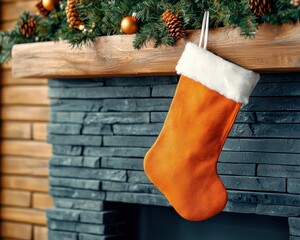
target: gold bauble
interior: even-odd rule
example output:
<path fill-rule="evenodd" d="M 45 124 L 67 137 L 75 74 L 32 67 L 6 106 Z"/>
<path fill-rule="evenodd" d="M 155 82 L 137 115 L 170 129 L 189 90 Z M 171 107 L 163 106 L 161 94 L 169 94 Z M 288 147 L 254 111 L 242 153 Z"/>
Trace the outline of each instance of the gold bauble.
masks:
<path fill-rule="evenodd" d="M 46 10 L 51 11 L 53 10 L 58 6 L 59 0 L 42 0 L 42 4 L 43 6 Z"/>
<path fill-rule="evenodd" d="M 127 16 L 122 20 L 121 24 L 121 28 L 123 33 L 129 34 L 133 34 L 137 32 L 138 30 L 138 21 L 136 17 L 131 16 Z"/>
<path fill-rule="evenodd" d="M 78 28 L 79 30 L 83 31 L 85 29 L 85 25 L 83 23 L 79 25 Z"/>

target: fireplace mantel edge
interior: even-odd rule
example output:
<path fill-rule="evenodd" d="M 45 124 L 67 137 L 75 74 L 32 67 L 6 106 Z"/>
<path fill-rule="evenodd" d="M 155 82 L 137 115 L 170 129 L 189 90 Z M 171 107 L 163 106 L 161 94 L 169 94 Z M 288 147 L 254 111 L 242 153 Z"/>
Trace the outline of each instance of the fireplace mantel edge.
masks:
<path fill-rule="evenodd" d="M 87 78 L 121 76 L 175 75 L 175 66 L 185 46 L 185 40 L 181 40 L 174 46 L 163 46 L 156 48 L 150 43 L 145 47 L 140 50 L 136 50 L 131 46 L 135 35 L 116 35 L 100 37 L 90 46 L 85 46 L 81 49 L 72 49 L 67 42 L 63 41 L 57 42 L 50 42 L 23 44 L 15 45 L 12 52 L 12 69 L 14 77 L 19 78 L 24 78 L 28 77 L 35 78 Z M 238 29 L 234 29 L 218 28 L 210 30 L 209 41 L 208 46 L 209 50 L 220 56 L 244 67 L 259 72 L 300 72 L 300 50 L 299 46 L 300 38 L 300 22 L 293 24 L 286 24 L 279 26 L 273 26 L 265 24 L 260 25 L 255 39 L 246 39 L 241 37 Z M 187 40 L 196 43 L 199 38 L 199 30 L 189 31 Z"/>

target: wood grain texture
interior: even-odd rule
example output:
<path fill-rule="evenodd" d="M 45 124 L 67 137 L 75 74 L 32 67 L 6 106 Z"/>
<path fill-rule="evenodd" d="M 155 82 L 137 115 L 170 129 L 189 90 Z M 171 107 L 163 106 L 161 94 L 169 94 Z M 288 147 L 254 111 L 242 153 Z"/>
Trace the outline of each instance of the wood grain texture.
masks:
<path fill-rule="evenodd" d="M 2 176 L 1 177 L 1 187 L 4 188 L 9 189 L 24 190 L 33 191 L 44 192 L 48 192 L 49 187 L 48 184 L 48 179 L 46 178 L 34 177 L 12 176 L 4 175 Z"/>
<path fill-rule="evenodd" d="M 7 69 L 9 70 L 2 70 L 1 73 L 1 85 L 3 86 L 22 85 L 28 85 L 32 86 L 39 85 L 47 85 L 48 78 L 15 78 L 12 76 L 12 72 L 11 69 Z"/>
<path fill-rule="evenodd" d="M 27 157 L 50 157 L 51 155 L 52 149 L 51 145 L 46 143 L 46 142 L 35 141 L 9 140 L 3 140 L 1 143 L 1 151 L 2 155 L 24 156 Z"/>
<path fill-rule="evenodd" d="M 49 208 L 53 207 L 52 198 L 49 194 L 39 193 L 33 193 L 33 201 L 32 199 L 33 204 L 33 208 L 38 209 L 47 210 L 45 209 Z"/>
<path fill-rule="evenodd" d="M 9 61 L 2 64 L 1 65 L 1 69 L 4 70 L 11 70 L 12 66 L 11 60 L 9 60 Z"/>
<path fill-rule="evenodd" d="M 35 6 L 36 2 L 35 0 L 32 0 L 28 1 L 6 1 L 2 3 L 1 12 L 1 20 L 4 21 L 14 20 L 18 19 L 19 15 L 24 11 L 30 11 L 34 13 L 36 11 Z"/>
<path fill-rule="evenodd" d="M 2 126 L 1 135 L 2 141 L 1 146 L 0 173 L 3 177 L 2 184 L 7 186 L 7 188 L 2 188 L 0 195 L 0 203 L 2 207 L 2 211 L 0 211 L 0 219 L 5 220 L 0 223 L 0 239 L 7 240 L 47 240 L 46 216 L 43 207 L 46 203 L 42 196 L 47 195 L 48 183 L 48 158 L 51 154 L 51 146 L 45 143 L 45 137 L 42 141 L 42 132 L 41 128 L 35 127 L 35 132 L 33 129 L 35 124 L 47 122 L 49 118 L 49 111 L 47 95 L 47 78 L 13 78 L 11 70 L 11 60 L 6 63 L 2 65 L 0 73 L 1 83 L 1 112 Z M 1 30 L 11 30 L 15 24 L 20 12 L 28 10 L 35 12 L 35 5 L 37 0 L 2 0 L 0 6 L 1 10 Z M 37 209 L 33 209 L 33 200 Z M 36 197 L 32 196 L 37 193 Z"/>
<path fill-rule="evenodd" d="M 32 228 L 33 228 L 31 224 L 15 223 L 11 222 L 3 221 L 0 226 L 1 230 L 1 236 L 3 237 L 20 239 L 21 240 L 31 240 L 32 238 Z"/>
<path fill-rule="evenodd" d="M 1 100 L 2 104 L 7 105 L 14 105 L 18 104 L 25 105 L 49 105 L 49 99 L 47 96 L 47 86 L 6 86 L 1 89 Z"/>
<path fill-rule="evenodd" d="M 9 121 L 7 122 L 3 122 L 1 125 L 1 137 L 4 139 L 31 139 L 32 136 L 31 131 L 32 133 L 31 124 L 27 122 L 13 122 Z"/>
<path fill-rule="evenodd" d="M 36 224 L 41 225 L 46 225 L 46 215 L 45 211 L 36 210 L 34 209 L 22 208 L 6 207 L 2 207 L 0 210 L 0 217 L 2 220 L 6 220 L 20 222 Z"/>
<path fill-rule="evenodd" d="M 6 189 L 2 189 L 1 192 L 1 205 L 8 206 L 28 207 L 32 206 L 31 205 L 31 193 L 27 191 L 13 190 Z"/>
<path fill-rule="evenodd" d="M 174 47 L 168 46 L 163 46 L 156 49 L 150 46 L 144 48 L 140 50 L 134 50 L 132 46 L 134 35 L 117 35 L 97 38 L 93 46 L 86 46 L 81 50 L 75 49 L 71 49 L 68 43 L 64 42 L 55 43 L 51 42 L 15 45 L 12 54 L 13 76 L 18 77 L 91 77 L 149 75 L 166 75 L 175 74 L 175 66 L 183 50 L 185 44 L 184 40 L 179 41 Z M 222 28 L 214 29 L 210 30 L 209 41 L 208 46 L 211 51 L 222 57 L 238 64 L 246 68 L 261 72 L 277 72 L 300 71 L 300 50 L 299 46 L 300 36 L 300 23 L 287 25 L 277 26 L 261 25 L 254 40 L 249 39 L 245 39 L 239 35 L 239 31 Z M 199 38 L 199 31 L 196 30 L 189 33 L 188 40 L 197 43 Z"/>
<path fill-rule="evenodd" d="M 0 169 L 3 174 L 25 175 L 32 176 L 36 176 L 47 177 L 48 175 L 48 159 L 44 158 L 34 158 L 26 157 L 6 156 L 7 155 L 3 156 L 2 157 L 0 164 L 1 168 Z"/>
<path fill-rule="evenodd" d="M 34 236 L 33 240 L 47 240 L 48 238 L 48 231 L 47 227 L 35 226 L 34 227 Z"/>
<path fill-rule="evenodd" d="M 40 121 L 47 122 L 49 119 L 49 114 L 50 110 L 48 106 L 2 106 L 1 111 L 1 119 L 4 120 L 15 120 L 20 121 L 18 120 L 25 121 Z"/>
<path fill-rule="evenodd" d="M 16 21 L 14 20 L 9 20 L 11 21 L 2 22 L 0 26 L 0 29 L 3 31 L 9 31 L 13 29 L 16 23 Z"/>
<path fill-rule="evenodd" d="M 42 140 L 46 141 L 47 135 L 47 123 L 33 123 L 33 139 L 36 140 Z"/>

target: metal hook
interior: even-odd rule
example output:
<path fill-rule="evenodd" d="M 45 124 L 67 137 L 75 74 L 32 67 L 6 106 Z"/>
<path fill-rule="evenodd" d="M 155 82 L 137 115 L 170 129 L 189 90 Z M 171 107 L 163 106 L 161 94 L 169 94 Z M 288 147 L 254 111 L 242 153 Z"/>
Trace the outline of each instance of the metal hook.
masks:
<path fill-rule="evenodd" d="M 201 47 L 203 40 L 203 36 L 204 38 L 204 44 L 203 48 L 206 49 L 207 47 L 208 37 L 209 21 L 209 11 L 205 11 L 202 23 L 201 33 L 200 36 L 199 47 Z"/>

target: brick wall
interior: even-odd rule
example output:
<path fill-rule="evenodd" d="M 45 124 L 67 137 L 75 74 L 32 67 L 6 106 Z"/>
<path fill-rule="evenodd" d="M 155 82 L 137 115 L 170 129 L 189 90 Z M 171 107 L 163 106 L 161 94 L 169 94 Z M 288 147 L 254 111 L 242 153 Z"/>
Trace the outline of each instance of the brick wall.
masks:
<path fill-rule="evenodd" d="M 47 235 L 46 218 L 45 209 L 52 206 L 52 202 L 51 198 L 48 194 L 48 159 L 51 154 L 51 145 L 46 143 L 46 127 L 49 117 L 49 100 L 47 97 L 47 79 L 16 79 L 12 77 L 11 68 L 10 63 L 1 66 L 1 163 L 0 167 L 1 177 L 1 209 L 0 216 L 1 222 L 0 238 L 14 240 L 20 239 L 29 240 L 47 240 Z M 4 0 L 0 2 L 1 18 L 1 30 L 9 30 L 13 28 L 16 20 L 21 12 L 27 10 L 35 11 L 35 0 L 16 0 Z"/>
<path fill-rule="evenodd" d="M 82 240 L 105 239 L 105 227 L 112 223 L 120 223 L 120 219 L 109 218 L 108 224 L 105 220 L 105 214 L 119 214 L 119 210 L 106 208 L 106 203 L 117 202 L 170 206 L 165 198 L 149 181 L 143 171 L 143 157 L 156 138 L 161 128 L 173 96 L 177 83 L 177 77 L 145 77 L 137 78 L 86 79 L 79 80 L 49 80 L 49 95 L 51 99 L 51 123 L 48 127 L 48 140 L 53 146 L 53 155 L 50 161 L 50 192 L 53 197 L 55 208 L 48 210 L 50 240 L 63 239 L 78 239 Z M 300 211 L 300 88 L 300 74 L 265 74 L 251 96 L 249 105 L 243 107 L 225 144 L 218 165 L 218 171 L 228 190 L 229 198 L 225 211 L 289 217 L 291 240 L 300 239 L 299 217 Z M 125 233 L 119 230 L 107 233 L 114 236 Z"/>

